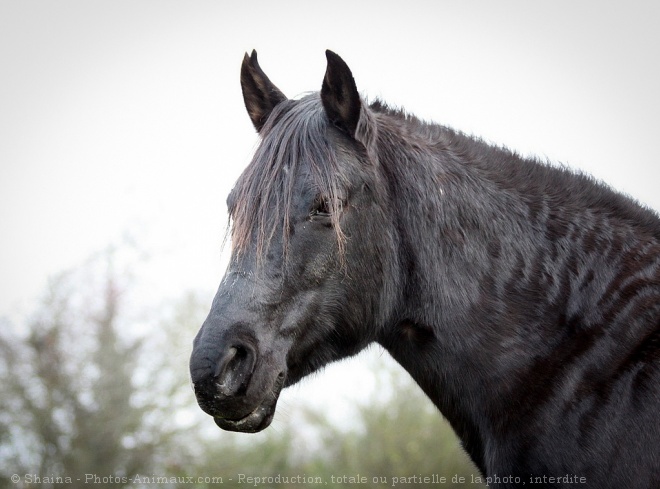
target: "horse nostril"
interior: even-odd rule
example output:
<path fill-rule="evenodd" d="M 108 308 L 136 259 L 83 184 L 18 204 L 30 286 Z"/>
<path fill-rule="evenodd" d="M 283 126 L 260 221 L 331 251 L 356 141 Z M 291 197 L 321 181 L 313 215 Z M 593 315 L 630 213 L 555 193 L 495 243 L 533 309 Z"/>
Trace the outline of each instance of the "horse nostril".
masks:
<path fill-rule="evenodd" d="M 214 373 L 214 377 L 217 378 L 221 376 L 228 365 L 233 359 L 237 353 L 237 347 L 230 347 L 227 351 L 218 362 Z"/>
<path fill-rule="evenodd" d="M 221 394 L 228 397 L 244 394 L 246 390 L 255 364 L 256 356 L 253 349 L 246 345 L 236 345 L 231 347 L 226 351 L 217 364 L 214 377 L 216 382 L 217 387 Z"/>

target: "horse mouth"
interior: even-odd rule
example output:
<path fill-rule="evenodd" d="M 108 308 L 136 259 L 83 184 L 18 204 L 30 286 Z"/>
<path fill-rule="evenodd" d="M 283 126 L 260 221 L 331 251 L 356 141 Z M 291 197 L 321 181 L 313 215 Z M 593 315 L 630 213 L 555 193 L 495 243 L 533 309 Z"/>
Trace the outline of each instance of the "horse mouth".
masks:
<path fill-rule="evenodd" d="M 286 375 L 282 371 L 278 376 L 272 388 L 266 395 L 260 404 L 251 412 L 245 416 L 239 419 L 232 419 L 215 416 L 214 420 L 217 426 L 224 430 L 229 431 L 248 433 L 256 433 L 268 427 L 271 423 L 274 416 L 279 395 L 284 385 Z"/>
<path fill-rule="evenodd" d="M 242 418 L 237 420 L 215 417 L 214 420 L 217 426 L 224 430 L 229 431 L 248 433 L 255 433 L 261 431 L 270 425 L 274 416 L 276 402 L 270 405 L 262 404 L 249 414 Z"/>

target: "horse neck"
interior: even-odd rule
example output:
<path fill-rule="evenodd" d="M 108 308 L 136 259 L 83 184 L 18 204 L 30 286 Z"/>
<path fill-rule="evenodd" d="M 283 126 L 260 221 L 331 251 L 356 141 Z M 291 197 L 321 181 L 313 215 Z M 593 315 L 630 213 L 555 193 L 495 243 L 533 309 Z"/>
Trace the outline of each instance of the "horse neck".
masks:
<path fill-rule="evenodd" d="M 489 152 L 488 157 L 502 159 L 513 156 L 501 150 L 491 148 L 447 129 L 431 138 L 397 134 L 385 135 L 387 149 L 379 153 L 379 162 L 388 183 L 391 207 L 394 211 L 401 277 L 396 282 L 404 284 L 399 315 L 414 315 L 429 327 L 442 329 L 444 341 L 465 341 L 463 328 L 453 332 L 451 326 L 471 308 L 489 295 L 490 290 L 484 288 L 484 283 L 497 267 L 514 268 L 539 250 L 539 229 L 530 218 L 530 210 L 523 191 L 504 187 L 490 178 L 477 154 L 479 150 Z M 469 148 L 470 142 L 477 146 L 476 150 Z"/>
<path fill-rule="evenodd" d="M 524 384 L 530 381 L 529 374 L 542 360 L 548 368 L 557 368 L 562 356 L 555 353 L 570 334 L 575 336 L 577 348 L 589 339 L 580 328 L 590 322 L 588 301 L 598 297 L 592 276 L 590 284 L 577 263 L 590 261 L 591 271 L 600 265 L 584 246 L 588 240 L 592 249 L 609 239 L 654 241 L 656 253 L 660 250 L 657 218 L 644 214 L 640 232 L 633 224 L 637 210 L 627 210 L 627 202 L 616 204 L 625 216 L 613 229 L 610 217 L 598 216 L 598 210 L 580 208 L 580 201 L 562 184 L 581 177 L 529 161 L 449 131 L 412 137 L 394 131 L 382 133 L 379 159 L 395 207 L 402 289 L 400 303 L 379 341 L 409 372 L 449 420 L 477 464 L 484 471 L 484 445 L 496 435 L 498 424 L 516 423 L 517 407 L 525 404 L 524 395 L 541 395 Z M 578 295 L 570 293 L 581 283 L 588 283 Z M 611 191 L 604 200 L 621 197 Z"/>

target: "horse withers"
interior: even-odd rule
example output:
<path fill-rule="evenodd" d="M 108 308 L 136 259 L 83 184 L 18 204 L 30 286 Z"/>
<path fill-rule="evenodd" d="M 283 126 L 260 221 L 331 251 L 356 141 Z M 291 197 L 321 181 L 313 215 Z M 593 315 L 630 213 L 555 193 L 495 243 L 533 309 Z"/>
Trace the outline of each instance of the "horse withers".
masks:
<path fill-rule="evenodd" d="M 254 433 L 270 425 L 281 389 L 332 362 L 355 354 L 375 341 L 405 368 L 447 418 L 481 473 L 495 479 L 494 487 L 516 487 L 522 480 L 560 487 L 583 481 L 582 488 L 660 488 L 660 219 L 657 214 L 587 176 L 522 157 L 440 125 L 426 123 L 377 101 L 367 105 L 358 92 L 351 71 L 340 57 L 327 50 L 327 67 L 321 90 L 297 100 L 288 99 L 261 70 L 255 52 L 243 59 L 241 81 L 246 109 L 262 141 L 228 198 L 232 246 L 231 260 L 206 319 L 195 339 L 190 368 L 197 401 L 221 429 Z"/>

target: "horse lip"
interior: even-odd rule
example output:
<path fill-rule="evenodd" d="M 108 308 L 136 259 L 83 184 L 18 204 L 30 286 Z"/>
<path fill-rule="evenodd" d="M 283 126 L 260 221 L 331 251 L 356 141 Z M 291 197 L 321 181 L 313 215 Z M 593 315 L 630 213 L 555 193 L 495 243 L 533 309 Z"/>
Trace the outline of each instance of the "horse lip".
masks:
<path fill-rule="evenodd" d="M 274 405 L 268 405 L 262 404 L 249 414 L 243 418 L 238 420 L 234 420 L 217 417 L 214 418 L 216 425 L 222 429 L 227 431 L 231 431 L 249 433 L 255 433 L 261 431 L 271 424 L 274 414 Z"/>
<path fill-rule="evenodd" d="M 217 426 L 224 430 L 249 433 L 255 433 L 261 431 L 270 425 L 273 419 L 279 395 L 284 385 L 286 376 L 285 372 L 280 372 L 277 377 L 272 389 L 265 397 L 261 403 L 251 412 L 245 416 L 239 419 L 229 419 L 216 416 L 214 420 Z"/>

